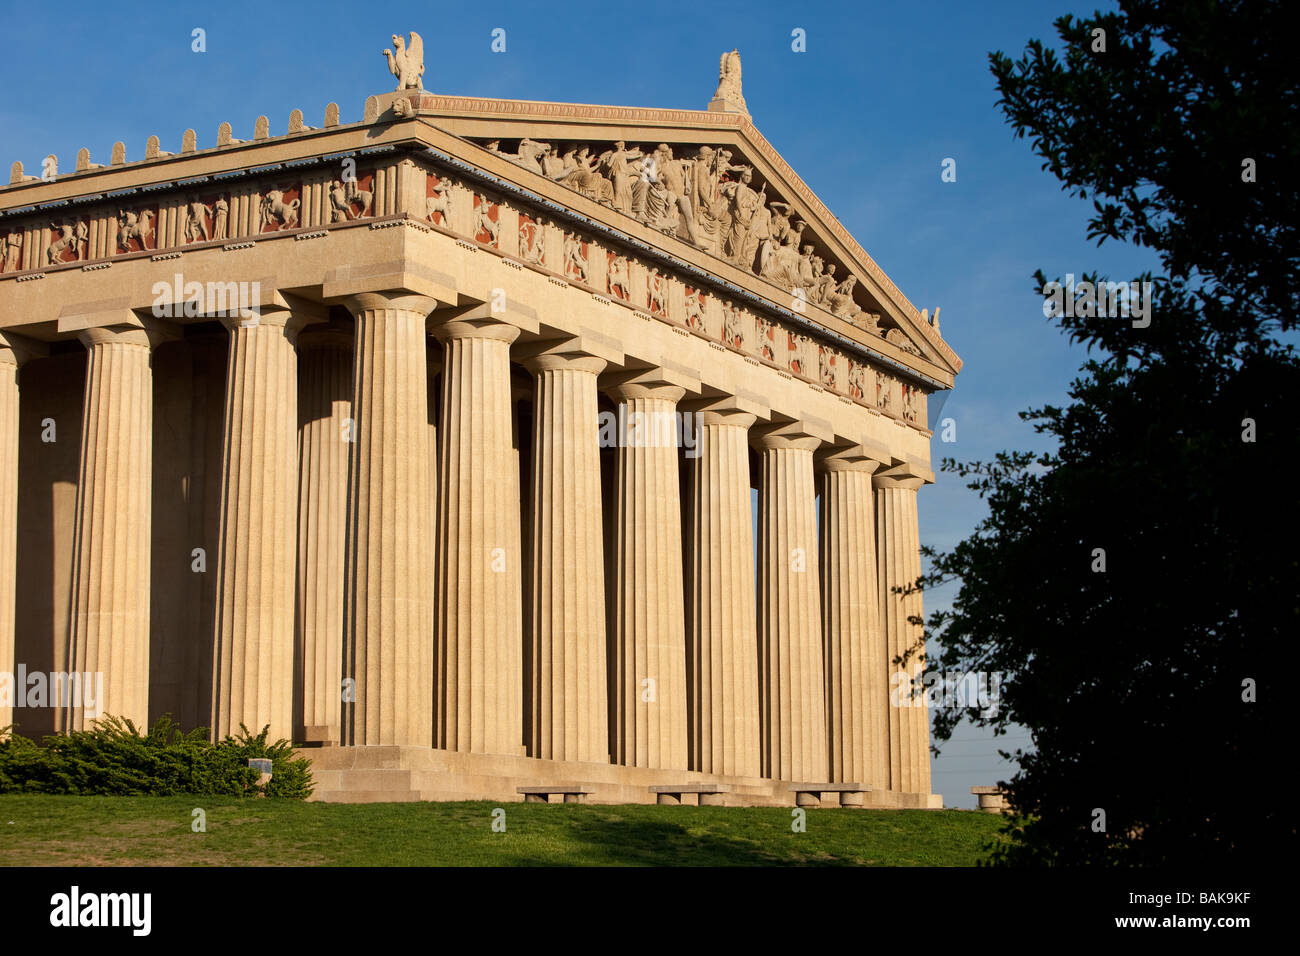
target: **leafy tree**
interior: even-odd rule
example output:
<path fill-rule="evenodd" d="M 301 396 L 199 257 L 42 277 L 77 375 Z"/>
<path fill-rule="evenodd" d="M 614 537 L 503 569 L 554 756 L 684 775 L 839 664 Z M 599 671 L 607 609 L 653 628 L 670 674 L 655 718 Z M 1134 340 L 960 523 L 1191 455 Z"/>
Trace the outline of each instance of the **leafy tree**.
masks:
<path fill-rule="evenodd" d="M 989 57 L 1006 117 L 1072 195 L 1093 200 L 1089 237 L 1151 247 L 1161 258 L 1149 327 L 1106 314 L 1058 315 L 1052 321 L 1089 351 L 1065 405 L 1020 413 L 1057 444 L 1051 453 L 1003 452 L 990 462 L 942 463 L 986 499 L 989 514 L 966 540 L 932 560 L 918 587 L 960 581 L 951 609 L 930 615 L 931 669 L 1002 672 L 999 712 L 935 710 L 935 740 L 946 740 L 962 717 L 1002 732 L 1015 723 L 1030 729 L 1035 743 L 1008 784 L 1011 842 L 995 857 L 1003 863 L 1144 865 L 1238 861 L 1281 850 L 1296 837 L 1276 782 L 1289 761 L 1269 741 L 1300 621 L 1299 522 L 1287 466 L 1300 460 L 1300 366 L 1292 344 L 1300 282 L 1296 60 L 1283 21 L 1286 3 L 1121 0 L 1118 11 L 1056 20 L 1061 54 L 1033 39 L 1018 61 L 996 52 Z"/>

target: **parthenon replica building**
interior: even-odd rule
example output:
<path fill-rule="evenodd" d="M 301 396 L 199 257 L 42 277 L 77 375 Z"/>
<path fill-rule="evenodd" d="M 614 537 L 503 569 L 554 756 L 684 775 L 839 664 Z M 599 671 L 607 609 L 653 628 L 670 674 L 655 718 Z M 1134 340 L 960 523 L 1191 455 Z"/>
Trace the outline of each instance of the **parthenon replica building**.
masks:
<path fill-rule="evenodd" d="M 929 316 L 912 305 L 750 122 L 736 52 L 724 55 L 708 110 L 632 108 L 447 96 L 424 91 L 422 43 L 416 33 L 385 54 L 399 89 L 367 98 L 362 121 L 345 125 L 333 103 L 315 128 L 295 109 L 282 136 L 261 116 L 246 140 L 225 123 L 207 149 L 189 129 L 170 153 L 152 136 L 140 157 L 118 142 L 107 162 L 46 160 L 35 176 L 16 162 L 0 195 L 0 672 L 102 674 L 102 698 L 35 707 L 20 685 L 0 716 L 27 736 L 88 726 L 100 712 L 145 724 L 164 714 L 219 736 L 267 727 L 313 758 L 318 798 L 329 800 L 518 799 L 523 791 L 581 794 L 595 802 L 700 801 L 736 805 L 792 805 L 797 790 L 855 793 L 866 807 L 932 807 L 927 710 L 897 689 L 919 666 L 921 597 L 901 590 L 920 574 L 917 491 L 931 481 L 927 397 L 952 386 L 961 364 Z"/>

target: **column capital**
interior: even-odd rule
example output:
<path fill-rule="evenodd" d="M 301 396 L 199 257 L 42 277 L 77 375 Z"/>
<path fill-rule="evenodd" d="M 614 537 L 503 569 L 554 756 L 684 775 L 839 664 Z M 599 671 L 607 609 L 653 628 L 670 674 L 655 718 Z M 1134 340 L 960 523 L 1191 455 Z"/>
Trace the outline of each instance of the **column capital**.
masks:
<path fill-rule="evenodd" d="M 680 409 L 683 413 L 692 413 L 701 425 L 732 426 L 748 429 L 759 419 L 750 403 L 734 395 L 691 400 L 681 404 Z"/>
<path fill-rule="evenodd" d="M 924 465 L 916 462 L 901 462 L 883 470 L 876 472 L 873 478 L 873 486 L 877 488 L 894 488 L 915 490 L 927 483 L 935 482 L 934 472 Z"/>
<path fill-rule="evenodd" d="M 171 323 L 153 319 L 137 319 L 138 324 L 104 325 L 81 329 L 77 334 L 78 339 L 88 349 L 104 344 L 121 344 L 138 346 L 151 350 L 164 342 L 178 340 L 181 336 L 181 330 Z"/>
<path fill-rule="evenodd" d="M 43 357 L 49 355 L 49 348 L 47 344 L 10 331 L 0 331 L 0 364 L 13 365 L 20 367 L 32 358 Z"/>
<path fill-rule="evenodd" d="M 441 305 L 441 301 L 435 297 L 405 290 L 384 290 L 359 292 L 342 297 L 342 303 L 354 317 L 363 312 L 385 310 L 398 310 L 419 313 L 426 317 Z"/>
<path fill-rule="evenodd" d="M 621 369 L 607 373 L 600 381 L 600 388 L 613 398 L 624 401 L 634 399 L 656 399 L 676 403 L 685 395 L 686 389 L 680 381 L 680 377 L 661 367 L 646 369 Z"/>
<path fill-rule="evenodd" d="M 581 338 L 569 338 L 530 342 L 514 350 L 514 356 L 526 369 L 535 374 L 548 370 L 563 369 L 588 372 L 599 375 L 608 365 L 606 360 L 584 349 Z"/>
<path fill-rule="evenodd" d="M 431 315 L 429 321 L 429 332 L 442 343 L 456 339 L 473 338 L 502 341 L 508 344 L 514 342 L 524 329 L 512 321 L 513 311 L 495 311 L 488 305 L 484 304 L 465 309 L 445 310 Z"/>
<path fill-rule="evenodd" d="M 830 439 L 825 429 L 816 423 L 805 421 L 795 421 L 783 423 L 776 423 L 752 431 L 754 443 L 762 450 L 787 449 L 814 451 Z"/>
<path fill-rule="evenodd" d="M 827 472 L 853 471 L 871 474 L 886 466 L 891 460 L 885 446 L 872 442 L 864 442 L 852 445 L 828 445 L 818 457 L 820 466 Z"/>

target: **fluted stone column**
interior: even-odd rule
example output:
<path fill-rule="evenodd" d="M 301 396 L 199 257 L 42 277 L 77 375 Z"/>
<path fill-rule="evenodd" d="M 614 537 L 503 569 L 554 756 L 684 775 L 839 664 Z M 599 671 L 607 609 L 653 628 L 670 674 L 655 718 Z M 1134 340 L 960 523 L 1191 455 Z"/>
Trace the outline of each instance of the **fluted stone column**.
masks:
<path fill-rule="evenodd" d="M 0 332 L 0 671 L 15 675 L 15 632 L 17 549 L 19 439 L 19 367 L 41 347 L 19 336 Z M 0 729 L 13 723 L 12 704 L 0 701 Z M 14 695 L 24 691 L 14 685 Z"/>
<path fill-rule="evenodd" d="M 703 410 L 694 415 L 698 457 L 689 460 L 691 481 L 687 633 L 691 769 L 711 773 L 757 777 L 762 773 L 754 562 L 748 432 L 756 417 L 739 409 L 722 407 Z"/>
<path fill-rule="evenodd" d="M 888 718 L 889 688 L 879 610 L 872 477 L 880 463 L 850 451 L 825 460 L 822 487 L 822 595 L 830 780 L 840 782 L 857 782 L 886 790 L 889 778 Z"/>
<path fill-rule="evenodd" d="M 520 329 L 483 314 L 474 319 L 460 318 L 438 324 L 433 332 L 444 344 L 441 441 L 442 445 L 438 482 L 438 534 L 435 681 L 437 688 L 437 746 L 467 752 L 519 755 L 523 745 L 523 674 L 520 600 L 518 463 L 513 445 L 509 348 Z"/>
<path fill-rule="evenodd" d="M 432 509 L 427 396 L 426 319 L 437 301 L 420 295 L 389 292 L 351 295 L 344 302 L 356 321 L 353 374 L 354 443 L 351 447 L 345 611 L 344 678 L 353 682 L 342 707 L 343 741 L 348 746 L 388 745 L 431 746 L 433 719 L 433 610 Z"/>
<path fill-rule="evenodd" d="M 297 439 L 298 431 L 298 369 L 294 340 L 307 315 L 282 308 L 266 308 L 250 318 L 232 316 L 222 320 L 230 332 L 226 389 L 220 531 L 217 565 L 214 662 L 213 737 L 239 733 L 241 724 L 254 734 L 269 725 L 269 740 L 292 739 L 296 540 L 298 513 Z"/>
<path fill-rule="evenodd" d="M 532 574 L 529 654 L 532 674 L 529 754 L 546 759 L 609 762 L 601 479 L 598 440 L 597 377 L 606 361 L 581 352 L 556 350 L 527 359 L 525 365 L 536 375 L 532 453 Z"/>
<path fill-rule="evenodd" d="M 885 636 L 887 667 L 891 680 L 890 690 L 900 705 L 889 707 L 890 790 L 912 793 L 930 793 L 929 712 L 922 692 L 911 698 L 907 688 L 918 688 L 921 668 L 919 657 L 924 651 L 922 626 L 909 623 L 906 618 L 923 614 L 920 592 L 904 596 L 892 589 L 913 584 L 921 572 L 916 496 L 925 478 L 905 464 L 877 474 L 875 478 L 877 556 L 882 628 Z M 904 671 L 912 677 L 911 685 L 892 680 L 894 674 Z M 910 650 L 905 666 L 894 662 Z"/>
<path fill-rule="evenodd" d="M 349 457 L 356 429 L 351 414 L 352 396 L 353 334 L 344 328 L 309 329 L 299 334 L 299 407 L 298 576 L 298 646 L 296 656 L 303 707 L 297 721 L 306 733 L 302 739 L 340 741 L 340 722 Z"/>
<path fill-rule="evenodd" d="M 618 403 L 619 441 L 611 609 L 611 756 L 614 763 L 632 766 L 688 770 L 686 661 L 679 472 L 675 425 L 676 404 L 685 392 L 680 386 L 650 381 L 622 383 L 611 390 Z"/>
<path fill-rule="evenodd" d="M 820 440 L 797 433 L 768 433 L 759 439 L 763 471 L 760 489 L 759 597 L 760 683 L 764 775 L 775 779 L 810 782 L 826 781 L 828 771 L 824 674 L 822 656 L 813 454 Z"/>
<path fill-rule="evenodd" d="M 100 715 L 121 716 L 144 728 L 148 718 L 152 440 L 153 399 L 151 349 L 163 339 L 160 331 L 135 328 L 89 328 L 78 335 L 88 349 L 74 537 L 68 667 L 83 675 L 102 675 L 102 697 L 96 715 L 75 704 L 67 710 L 67 729 L 84 730 Z"/>

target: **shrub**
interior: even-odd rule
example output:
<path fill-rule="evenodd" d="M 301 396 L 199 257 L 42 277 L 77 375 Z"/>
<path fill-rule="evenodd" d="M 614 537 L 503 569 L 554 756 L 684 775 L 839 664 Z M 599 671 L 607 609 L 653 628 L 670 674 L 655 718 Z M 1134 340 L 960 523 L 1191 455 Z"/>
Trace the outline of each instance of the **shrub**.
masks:
<path fill-rule="evenodd" d="M 47 735 L 40 743 L 0 729 L 0 794 L 17 792 L 92 795 L 147 795 L 166 796 L 184 794 L 267 796 L 305 799 L 313 790 L 308 759 L 292 756 L 292 746 L 283 739 L 268 744 L 269 725 L 254 737 L 242 724 L 239 735 L 210 743 L 206 727 L 185 732 L 167 716 L 160 717 L 143 736 L 131 720 L 107 715 L 94 722 L 92 729 Z M 272 779 L 265 785 L 258 784 L 259 774 L 248 766 L 249 758 L 269 758 L 272 762 Z"/>

